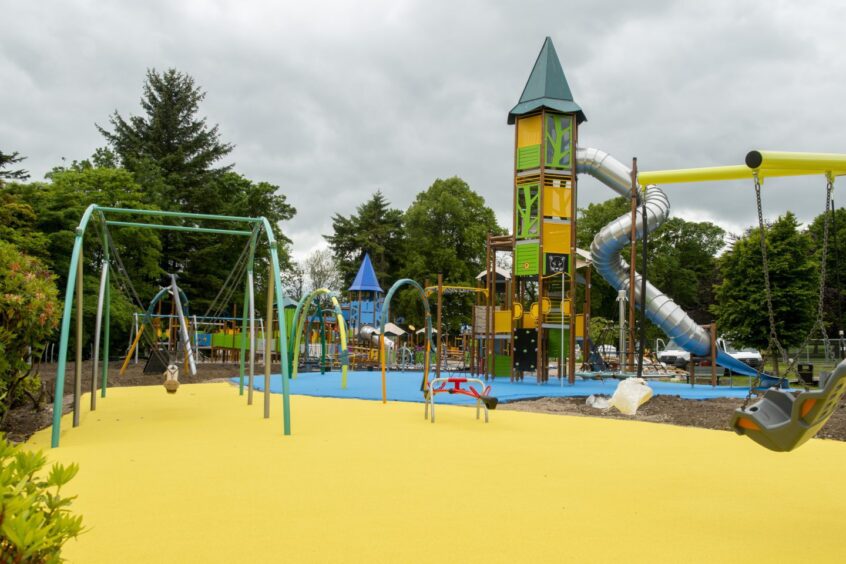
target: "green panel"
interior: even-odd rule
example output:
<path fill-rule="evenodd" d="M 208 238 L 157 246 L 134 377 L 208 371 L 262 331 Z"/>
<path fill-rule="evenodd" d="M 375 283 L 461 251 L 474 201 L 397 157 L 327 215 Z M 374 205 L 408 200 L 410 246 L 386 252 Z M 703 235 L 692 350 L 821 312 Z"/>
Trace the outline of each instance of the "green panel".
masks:
<path fill-rule="evenodd" d="M 540 201 L 540 192 L 538 183 L 532 184 L 518 185 L 516 189 L 517 193 L 517 209 L 515 209 L 517 230 L 516 239 L 535 239 L 539 237 L 540 221 L 539 217 Z"/>
<path fill-rule="evenodd" d="M 223 333 L 213 333 L 211 336 L 211 345 L 214 347 L 226 347 L 226 339 L 227 335 Z"/>
<path fill-rule="evenodd" d="M 287 331 L 287 334 L 290 335 L 293 333 L 293 319 L 297 309 L 290 307 L 285 307 L 285 315 Z"/>
<path fill-rule="evenodd" d="M 520 148 L 517 151 L 517 170 L 526 170 L 540 167 L 541 144 L 536 145 L 532 145 Z"/>
<path fill-rule="evenodd" d="M 539 243 L 527 243 L 515 246 L 515 272 L 517 276 L 521 276 L 538 275 Z"/>
<path fill-rule="evenodd" d="M 556 358 L 560 357 L 561 341 L 561 329 L 545 329 L 548 338 L 546 348 L 547 356 L 551 358 Z M 569 329 L 564 331 L 564 345 L 565 357 L 569 347 Z"/>
<path fill-rule="evenodd" d="M 511 376 L 511 359 L 509 355 L 496 354 L 494 360 L 494 376 L 509 377 Z"/>
<path fill-rule="evenodd" d="M 573 132 L 571 116 L 555 114 L 546 114 L 545 130 L 546 152 L 545 167 L 549 168 L 566 169 L 570 169 L 572 162 Z"/>
<path fill-rule="evenodd" d="M 213 333 L 212 336 L 212 346 L 218 348 L 236 348 L 235 340 L 235 336 L 230 334 L 222 333 Z M 237 344 L 237 348 L 240 348 L 240 339 Z"/>

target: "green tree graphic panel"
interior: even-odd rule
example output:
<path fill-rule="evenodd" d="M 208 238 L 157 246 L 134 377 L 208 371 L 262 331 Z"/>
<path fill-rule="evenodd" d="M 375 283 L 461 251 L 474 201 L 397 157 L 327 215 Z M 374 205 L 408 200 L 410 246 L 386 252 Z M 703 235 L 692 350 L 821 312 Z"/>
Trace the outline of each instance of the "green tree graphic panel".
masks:
<path fill-rule="evenodd" d="M 573 132 L 571 116 L 567 115 L 553 114 L 547 114 L 545 128 L 546 150 L 546 159 L 545 166 L 550 168 L 571 169 L 572 147 L 572 136 Z"/>
<path fill-rule="evenodd" d="M 516 217 L 516 237 L 519 239 L 529 239 L 538 238 L 540 225 L 539 219 L 540 195 L 539 184 L 517 185 L 517 207 L 515 211 Z"/>

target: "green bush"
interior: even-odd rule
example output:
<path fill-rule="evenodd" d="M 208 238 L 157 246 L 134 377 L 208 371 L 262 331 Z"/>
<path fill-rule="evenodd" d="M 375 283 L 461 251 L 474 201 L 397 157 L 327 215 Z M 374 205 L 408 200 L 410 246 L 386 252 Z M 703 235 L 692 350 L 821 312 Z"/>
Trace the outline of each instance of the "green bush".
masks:
<path fill-rule="evenodd" d="M 4 421 L 9 408 L 20 402 L 26 393 L 32 396 L 32 392 L 38 389 L 37 362 L 30 366 L 27 361 L 30 356 L 35 360 L 39 358 L 45 344 L 57 327 L 60 311 L 60 303 L 54 277 L 39 260 L 22 253 L 12 244 L 0 240 L 0 422 Z"/>
<path fill-rule="evenodd" d="M 54 464 L 45 479 L 39 475 L 46 464 L 46 458 L 42 452 L 29 451 L 8 442 L 4 437 L 0 436 L 0 563 L 46 563 L 61 562 L 60 551 L 65 542 L 83 532 L 82 517 L 72 515 L 69 508 L 75 497 L 61 497 L 61 490 L 78 472 L 78 464 L 65 465 Z"/>

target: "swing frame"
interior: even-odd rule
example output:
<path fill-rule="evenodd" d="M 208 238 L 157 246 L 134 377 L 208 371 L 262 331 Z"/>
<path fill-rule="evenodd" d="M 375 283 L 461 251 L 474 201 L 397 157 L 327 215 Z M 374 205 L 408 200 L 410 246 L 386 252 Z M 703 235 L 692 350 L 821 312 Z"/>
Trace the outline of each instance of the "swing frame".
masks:
<path fill-rule="evenodd" d="M 637 175 L 640 185 L 726 180 L 750 179 L 755 180 L 761 237 L 765 237 L 760 200 L 760 189 L 765 177 L 775 177 L 825 175 L 827 183 L 826 215 L 829 211 L 835 177 L 846 175 L 846 154 L 782 152 L 753 150 L 746 155 L 745 164 L 704 168 L 641 172 Z M 820 392 L 801 392 L 794 397 L 787 392 L 776 388 L 768 390 L 762 399 L 748 407 L 755 386 L 751 387 L 743 407 L 736 409 L 730 424 L 738 434 L 756 434 L 755 441 L 772 450 L 790 451 L 804 443 L 824 425 L 831 413 L 817 419 L 808 429 L 813 432 L 793 432 L 797 426 L 807 425 L 807 421 L 803 419 L 808 413 L 791 413 L 789 409 L 780 409 L 784 412 L 777 418 L 772 417 L 767 421 L 760 417 L 754 419 L 753 414 L 770 405 L 808 405 L 813 406 L 816 401 L 825 400 L 827 406 L 832 402 L 832 394 L 838 399 L 844 394 L 844 386 L 827 386 L 825 396 L 820 396 Z M 822 288 L 825 283 L 825 263 L 821 267 L 821 287 L 817 319 L 808 337 L 819 327 L 826 338 L 825 329 L 820 326 L 822 307 Z M 766 433 L 783 434 L 791 432 L 791 440 L 786 443 L 775 442 Z M 771 348 L 774 340 L 784 357 L 784 353 L 774 331 L 771 307 L 768 302 L 771 330 Z M 846 360 L 837 366 L 838 381 L 846 367 Z M 795 362 L 788 365 L 779 382 L 784 382 Z M 769 297 L 769 279 L 765 269 L 765 285 Z M 762 238 L 762 253 L 766 252 Z"/>
<path fill-rule="evenodd" d="M 290 436 L 291 428 L 288 349 L 278 246 L 269 221 L 264 217 L 247 217 L 110 207 L 91 204 L 86 209 L 76 229 L 65 292 L 59 343 L 59 351 L 55 384 L 51 447 L 56 448 L 60 445 L 63 401 L 70 325 L 74 303 L 74 293 L 76 300 L 76 358 L 74 378 L 73 426 L 79 426 L 82 372 L 83 248 L 84 239 L 89 223 L 94 216 L 103 222 L 101 236 L 106 242 L 109 226 L 122 226 L 163 230 L 250 237 L 250 252 L 247 267 L 247 292 L 252 295 L 251 285 L 256 247 L 260 239 L 266 241 L 270 256 L 269 310 L 272 309 L 272 294 L 275 289 L 279 334 L 279 352 L 281 359 L 283 407 L 283 433 Z M 103 345 L 99 351 L 102 355 L 101 397 L 105 399 L 108 380 L 110 305 L 110 254 L 108 244 L 104 244 L 104 254 L 101 290 L 98 299 L 98 312 L 102 312 L 103 328 Z M 130 215 L 161 219 L 166 218 L 188 220 L 195 225 L 174 225 L 109 219 Z M 226 229 L 201 226 L 202 221 L 225 222 L 252 229 Z M 241 347 L 241 380 L 240 393 L 243 394 L 243 372 L 245 347 Z M 247 325 L 248 313 L 245 308 L 243 326 Z M 265 417 L 269 416 L 268 398 L 266 398 Z M 94 340 L 99 344 L 99 331 Z M 92 396 L 97 392 L 92 386 Z M 97 408 L 92 401 L 92 410 Z"/>

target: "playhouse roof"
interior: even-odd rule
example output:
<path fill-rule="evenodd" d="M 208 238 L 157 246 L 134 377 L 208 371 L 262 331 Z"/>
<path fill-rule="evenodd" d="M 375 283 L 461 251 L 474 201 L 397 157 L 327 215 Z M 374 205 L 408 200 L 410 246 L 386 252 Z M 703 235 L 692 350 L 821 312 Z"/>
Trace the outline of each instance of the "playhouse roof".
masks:
<path fill-rule="evenodd" d="M 358 272 L 352 284 L 349 288 L 350 291 L 372 291 L 382 293 L 383 291 L 379 284 L 368 253 L 365 254 Z"/>
<path fill-rule="evenodd" d="M 508 114 L 508 124 L 514 124 L 517 116 L 526 115 L 544 107 L 566 113 L 576 113 L 578 123 L 586 122 L 586 117 L 579 105 L 575 103 L 562 67 L 550 38 L 546 37 L 543 45 L 518 103 Z"/>

